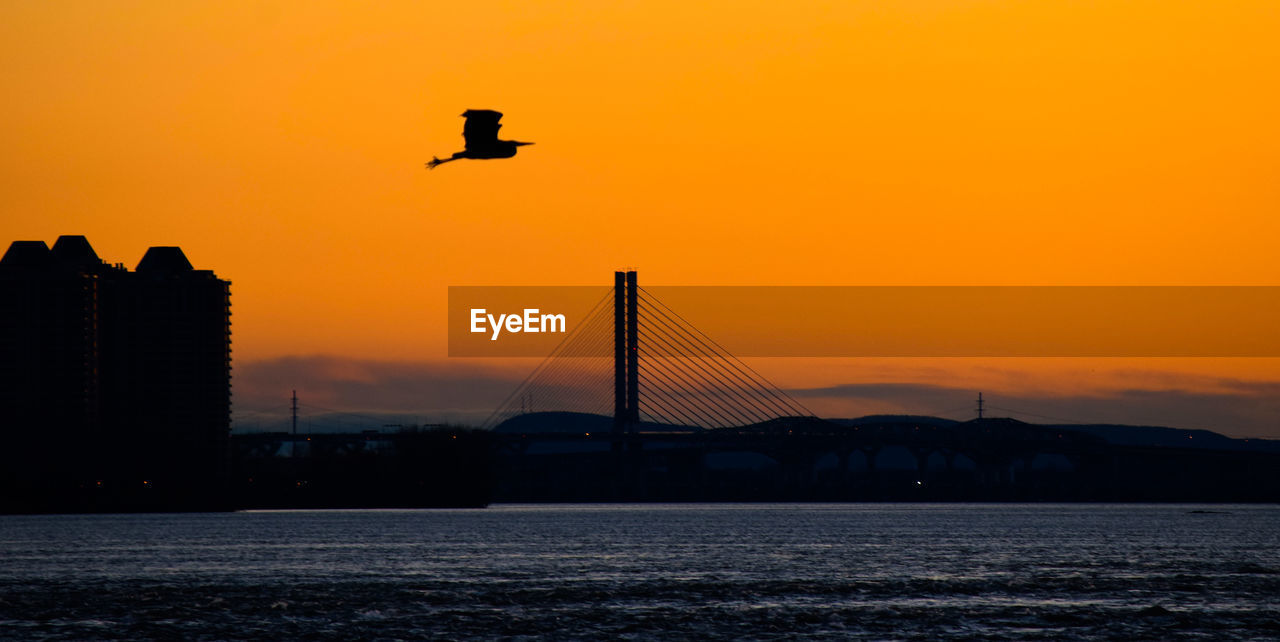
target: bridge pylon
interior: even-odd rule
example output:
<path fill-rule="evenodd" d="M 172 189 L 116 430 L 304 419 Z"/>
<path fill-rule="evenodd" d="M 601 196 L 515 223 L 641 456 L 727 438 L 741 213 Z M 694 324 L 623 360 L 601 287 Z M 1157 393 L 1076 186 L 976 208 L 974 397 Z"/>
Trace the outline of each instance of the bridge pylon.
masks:
<path fill-rule="evenodd" d="M 633 432 L 640 419 L 639 376 L 639 339 L 638 284 L 636 271 L 615 272 L 615 293 L 614 297 L 615 313 L 615 404 L 614 427 L 615 433 Z"/>

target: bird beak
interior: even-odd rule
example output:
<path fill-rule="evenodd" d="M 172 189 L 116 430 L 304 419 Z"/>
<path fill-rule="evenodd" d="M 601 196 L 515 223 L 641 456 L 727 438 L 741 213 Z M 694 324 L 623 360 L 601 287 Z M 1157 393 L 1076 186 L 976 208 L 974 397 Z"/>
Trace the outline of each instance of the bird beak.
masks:
<path fill-rule="evenodd" d="M 518 146 L 532 145 L 535 143 L 531 142 L 515 142 L 515 145 Z"/>

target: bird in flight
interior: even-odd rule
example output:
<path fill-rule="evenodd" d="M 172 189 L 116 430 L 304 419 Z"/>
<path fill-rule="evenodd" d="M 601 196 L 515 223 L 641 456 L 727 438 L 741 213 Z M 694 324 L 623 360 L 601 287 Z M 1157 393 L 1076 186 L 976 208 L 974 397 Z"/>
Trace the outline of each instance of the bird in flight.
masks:
<path fill-rule="evenodd" d="M 503 140 L 497 138 L 502 113 L 494 110 L 484 110 L 468 109 L 461 116 L 465 118 L 464 130 L 465 150 L 455 153 L 449 158 L 442 160 L 437 157 L 426 163 L 427 169 L 432 169 L 441 164 L 465 158 L 478 159 L 510 158 L 516 155 L 518 146 L 530 145 L 534 143 Z"/>

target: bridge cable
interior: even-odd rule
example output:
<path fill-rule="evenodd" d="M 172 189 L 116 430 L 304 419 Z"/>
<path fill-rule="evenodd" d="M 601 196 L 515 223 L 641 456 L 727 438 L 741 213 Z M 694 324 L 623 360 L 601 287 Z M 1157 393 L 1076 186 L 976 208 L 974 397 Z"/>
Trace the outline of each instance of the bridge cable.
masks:
<path fill-rule="evenodd" d="M 681 379 L 691 386 L 697 386 L 700 381 L 704 390 L 712 394 L 716 394 L 716 389 L 712 387 L 706 376 L 699 377 L 697 372 L 692 372 L 689 377 L 681 376 Z M 672 368 L 678 372 L 680 371 L 680 362 L 667 359 L 662 359 L 658 357 L 651 357 L 649 362 L 653 364 L 669 364 Z M 753 419 L 739 408 L 735 409 L 735 404 L 730 404 L 726 403 L 725 405 L 732 413 L 737 415 L 741 418 L 745 419 L 746 423 L 754 423 Z M 657 339 L 653 342 L 661 341 L 669 347 L 673 347 L 663 339 Z M 642 334 L 646 332 L 642 329 Z"/>
<path fill-rule="evenodd" d="M 767 387 L 751 379 L 739 369 L 733 368 L 733 364 L 728 362 L 726 356 L 716 352 L 704 344 L 700 348 L 692 344 L 689 338 L 698 339 L 686 330 L 683 336 L 689 337 L 681 342 L 689 346 L 695 357 L 700 353 L 710 360 L 711 365 L 717 370 L 736 380 L 740 387 L 754 391 L 759 390 L 768 393 Z M 773 410 L 764 410 L 765 417 L 773 416 L 780 411 L 782 415 L 793 414 L 792 410 L 774 402 L 766 405 L 773 405 Z M 665 319 L 655 317 L 657 321 L 674 332 L 678 332 L 682 328 L 674 329 L 670 325 L 678 323 L 658 310 L 649 306 Z M 768 402 L 774 401 L 768 396 L 764 396 L 763 401 Z M 761 404 L 758 400 L 753 403 L 758 409 Z"/>
<path fill-rule="evenodd" d="M 703 333 L 672 309 L 644 288 L 640 288 L 641 292 L 645 293 L 647 298 L 668 311 L 683 322 L 698 335 L 720 349 L 727 357 L 740 365 L 747 371 L 753 375 L 763 384 L 763 389 L 769 394 L 780 399 L 789 407 L 797 411 L 797 416 L 815 416 L 807 408 L 784 391 L 776 387 L 766 378 L 726 350 L 710 337 Z"/>
<path fill-rule="evenodd" d="M 714 427 L 718 424 L 727 422 L 730 426 L 739 423 L 726 416 L 726 413 L 717 406 L 709 406 L 701 408 L 697 405 L 691 404 L 683 399 L 684 395 L 679 395 L 676 391 L 694 385 L 687 377 L 650 358 L 649 362 L 654 368 L 647 368 L 640 371 L 652 378 L 662 380 L 669 388 L 653 388 L 652 392 L 662 392 L 673 402 L 687 408 L 691 407 L 702 412 L 705 417 L 711 420 L 711 425 L 706 427 Z M 679 378 L 683 384 L 675 382 L 674 378 Z"/>
<path fill-rule="evenodd" d="M 790 409 L 778 405 L 766 396 L 761 399 L 756 399 L 757 395 L 747 395 L 740 391 L 744 389 L 754 392 L 763 388 L 760 384 L 747 378 L 744 373 L 734 371 L 722 356 L 710 351 L 704 347 L 700 349 L 689 340 L 687 330 L 683 335 L 679 334 L 679 328 L 674 328 L 664 319 L 655 317 L 656 321 L 683 339 L 681 342 L 690 352 L 689 358 L 697 359 L 711 367 L 704 366 L 702 370 L 728 386 L 735 392 L 741 401 L 749 405 L 765 419 L 775 416 L 781 411 L 782 415 L 790 414 Z M 736 384 L 725 381 L 726 377 L 736 381 Z M 678 350 L 677 355 L 686 356 Z M 655 310 L 660 314 L 661 310 Z"/>

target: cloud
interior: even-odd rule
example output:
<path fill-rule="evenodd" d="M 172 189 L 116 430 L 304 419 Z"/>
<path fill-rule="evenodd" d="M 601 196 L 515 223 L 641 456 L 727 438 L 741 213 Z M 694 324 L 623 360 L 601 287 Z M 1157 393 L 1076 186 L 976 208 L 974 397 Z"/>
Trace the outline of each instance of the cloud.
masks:
<path fill-rule="evenodd" d="M 295 356 L 236 364 L 233 381 L 235 430 L 288 430 L 290 395 L 297 389 L 302 429 L 357 431 L 392 424 L 449 423 L 480 425 L 518 388 L 526 375 L 539 365 L 535 359 L 491 363 L 487 360 L 450 360 L 415 362 L 378 361 L 328 356 Z M 1232 436 L 1280 437 L 1280 382 L 1136 369 L 1124 376 L 1093 381 L 1093 386 L 1056 390 L 1015 385 L 1014 378 L 1001 378 L 981 384 L 988 416 L 1009 416 L 1035 423 L 1108 423 L 1206 429 Z M 787 392 L 821 417 L 853 417 L 871 414 L 919 414 L 964 419 L 975 416 L 977 389 L 973 380 L 962 386 L 936 382 L 938 373 L 930 373 L 929 382 L 910 381 L 910 374 L 899 372 L 899 382 L 842 383 L 837 385 L 787 388 Z M 546 409 L 586 409 L 549 407 L 587 397 L 607 402 L 593 411 L 611 411 L 611 367 L 589 379 L 551 368 L 549 384 L 538 388 L 536 400 Z M 586 386 L 599 391 L 584 394 L 578 389 Z"/>
<path fill-rule="evenodd" d="M 280 430 L 288 423 L 291 394 L 297 390 L 301 415 L 314 422 L 317 417 L 323 417 L 327 426 L 345 421 L 353 426 L 376 427 L 377 422 L 398 423 L 481 423 L 517 387 L 523 374 L 520 370 L 473 362 L 386 362 L 326 356 L 293 356 L 269 360 L 237 363 L 233 375 L 234 402 L 233 415 L 238 430 Z"/>

